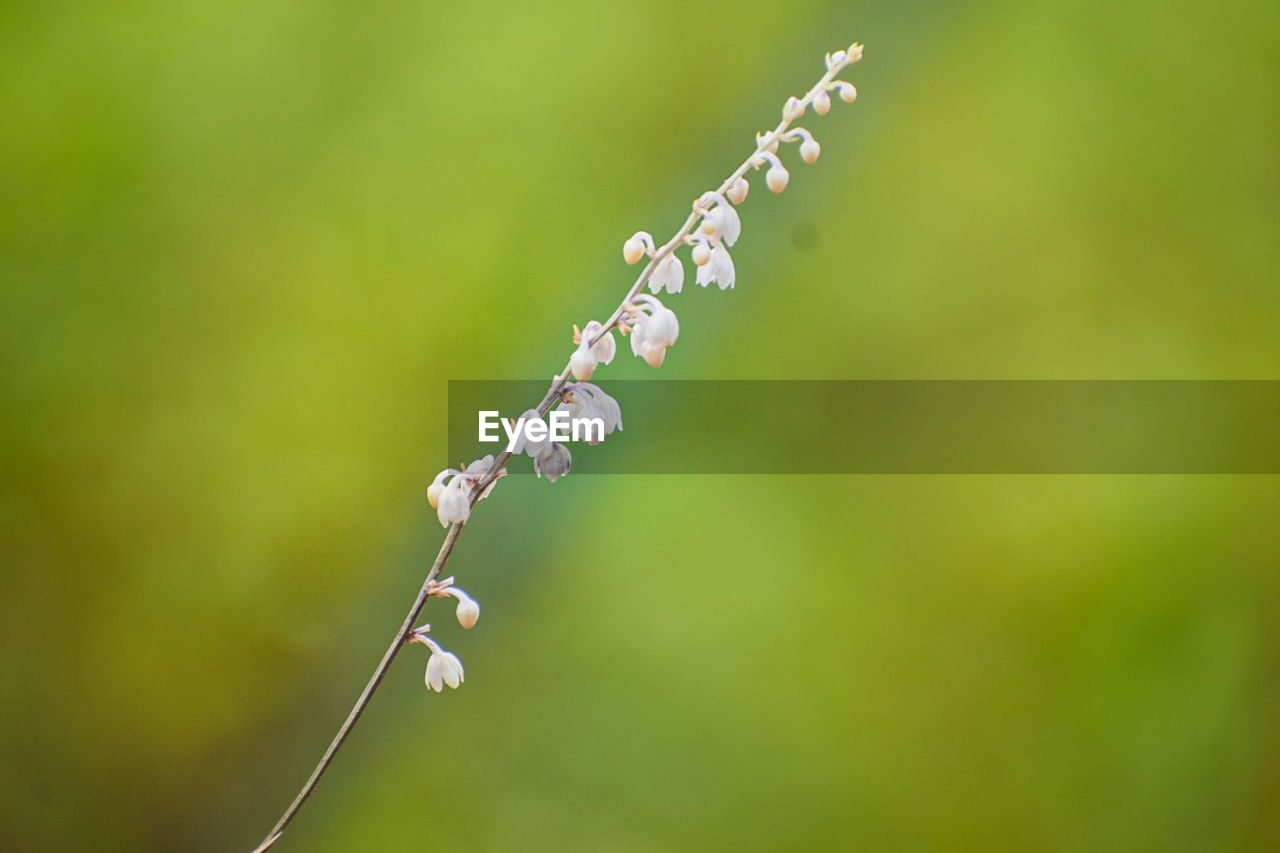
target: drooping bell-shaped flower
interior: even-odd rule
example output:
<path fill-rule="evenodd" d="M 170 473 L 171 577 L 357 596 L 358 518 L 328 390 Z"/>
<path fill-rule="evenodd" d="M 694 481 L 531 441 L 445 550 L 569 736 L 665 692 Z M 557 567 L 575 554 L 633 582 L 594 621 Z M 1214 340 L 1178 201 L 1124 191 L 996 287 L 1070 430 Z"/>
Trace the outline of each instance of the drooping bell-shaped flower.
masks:
<path fill-rule="evenodd" d="M 574 342 L 579 345 L 570 358 L 570 371 L 576 379 L 583 380 L 589 379 L 600 362 L 610 364 L 616 353 L 616 345 L 611 331 L 606 332 L 602 323 L 592 320 L 580 331 L 574 326 Z"/>
<path fill-rule="evenodd" d="M 741 205 L 747 197 L 749 192 L 749 182 L 743 177 L 739 177 L 729 188 L 726 193 L 729 199 L 736 205 Z"/>
<path fill-rule="evenodd" d="M 424 636 L 419 641 L 428 646 L 431 651 L 427 664 L 425 675 L 425 683 L 429 690 L 442 693 L 445 685 L 455 689 L 464 682 L 465 678 L 463 667 L 460 660 L 454 655 L 444 650 L 432 640 Z"/>
<path fill-rule="evenodd" d="M 439 492 L 437 510 L 438 519 L 444 528 L 454 523 L 464 523 L 468 520 L 470 512 L 470 490 L 462 476 L 456 476 Z"/>
<path fill-rule="evenodd" d="M 673 250 L 657 262 L 648 283 L 649 290 L 655 294 L 665 291 L 672 294 L 679 294 L 682 290 L 684 275 L 683 265 Z"/>
<path fill-rule="evenodd" d="M 731 247 L 737 242 L 741 231 L 741 221 L 738 213 L 725 197 L 717 192 L 707 192 L 699 199 L 698 208 L 703 209 L 710 204 L 716 205 L 704 213 L 704 223 L 703 232 Z"/>
<path fill-rule="evenodd" d="M 525 427 L 521 428 L 516 438 L 513 450 L 514 454 L 524 453 L 535 459 L 550 446 L 549 431 L 543 431 L 541 440 L 530 439 L 528 435 L 527 424 L 534 420 L 541 420 L 541 416 L 536 409 L 530 409 L 521 414 L 520 419 L 524 421 Z"/>
<path fill-rule="evenodd" d="M 487 477 L 495 463 L 493 454 L 488 454 L 483 457 L 473 461 L 461 472 L 459 477 L 467 487 L 474 489 Z M 504 466 L 497 474 L 480 495 L 479 500 L 485 499 L 492 492 L 498 481 L 508 473 Z"/>
<path fill-rule="evenodd" d="M 427 491 L 427 495 L 430 506 L 434 509 L 438 509 L 440 497 L 446 487 L 445 480 L 449 477 L 460 473 L 455 469 L 449 468 L 440 472 L 435 478 Z"/>
<path fill-rule="evenodd" d="M 564 399 L 558 408 L 568 412 L 572 419 L 600 419 L 603 428 L 602 434 L 592 430 L 587 430 L 586 440 L 588 444 L 599 444 L 603 437 L 623 428 L 621 410 L 616 400 L 596 385 L 584 382 L 568 385 L 563 392 Z"/>
<path fill-rule="evenodd" d="M 569 472 L 572 462 L 571 454 L 567 448 L 557 442 L 550 442 L 544 450 L 534 458 L 534 465 L 535 473 L 540 477 L 545 475 L 549 481 L 554 482 Z"/>
<path fill-rule="evenodd" d="M 718 240 L 708 239 L 701 235 L 696 235 L 692 238 L 695 242 L 692 254 L 697 265 L 695 283 L 700 286 L 705 287 L 712 283 L 718 283 L 722 290 L 733 287 L 735 279 L 735 268 L 731 257 L 724 243 Z"/>
<path fill-rule="evenodd" d="M 592 376 L 598 364 L 597 360 L 584 343 L 573 352 L 569 364 L 570 371 L 575 379 L 586 380 Z"/>
<path fill-rule="evenodd" d="M 729 289 L 734 287 L 736 274 L 734 264 L 731 256 L 724 245 L 717 245 L 712 250 L 711 257 L 707 265 L 711 270 L 712 275 L 721 290 Z"/>
<path fill-rule="evenodd" d="M 587 323 L 581 333 L 582 343 L 596 342 L 591 347 L 591 353 L 598 361 L 607 365 L 611 363 L 616 354 L 616 343 L 612 335 L 612 331 L 605 331 L 602 323 L 593 320 Z"/>
<path fill-rule="evenodd" d="M 679 335 L 679 325 L 675 313 L 666 308 L 656 297 L 641 295 L 636 298 L 635 311 L 629 312 L 634 320 L 631 342 L 633 353 L 644 358 L 652 367 L 658 367 L 663 363 L 666 349 L 674 344 Z"/>

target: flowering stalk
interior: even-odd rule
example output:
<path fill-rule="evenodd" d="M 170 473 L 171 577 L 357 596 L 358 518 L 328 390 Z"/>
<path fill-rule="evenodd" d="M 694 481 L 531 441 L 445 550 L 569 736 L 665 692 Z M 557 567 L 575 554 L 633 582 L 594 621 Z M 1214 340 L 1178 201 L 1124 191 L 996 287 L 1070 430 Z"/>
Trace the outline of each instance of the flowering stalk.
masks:
<path fill-rule="evenodd" d="M 861 59 L 863 47 L 856 43 L 826 56 L 826 72 L 803 97 L 790 97 L 783 106 L 781 121 L 773 130 L 756 135 L 756 150 L 716 189 L 704 193 L 693 203 L 692 212 L 669 240 L 658 247 L 649 233 L 640 231 L 623 243 L 623 260 L 632 265 L 647 255 L 649 260 L 608 320 L 574 327 L 576 349 L 539 404 L 521 417 L 522 422 L 540 421 L 557 402 L 571 411 L 601 418 L 604 435 L 623 428 L 618 403 L 589 380 L 600 363 L 611 364 L 617 350 L 612 331 L 631 336 L 632 351 L 658 368 L 680 333 L 677 318 L 655 295 L 661 292 L 680 293 L 685 273 L 675 251 L 690 245 L 696 284 L 704 287 L 714 282 L 723 290 L 735 286 L 736 272 L 728 250 L 737 240 L 742 226 L 735 207 L 744 203 L 750 188 L 745 175 L 768 165 L 764 183 L 776 194 L 785 190 L 791 176 L 778 155 L 780 144 L 797 142 L 801 160 L 813 164 L 821 148 L 808 129 L 792 126 L 811 106 L 818 115 L 825 115 L 832 105 L 831 92 L 847 103 L 857 98 L 854 85 L 836 78 L 842 70 Z M 438 580 L 476 503 L 489 495 L 513 454 L 524 453 L 534 458 L 534 470 L 553 482 L 568 473 L 572 460 L 567 448 L 547 438 L 523 433 L 513 446 L 495 457 L 489 455 L 461 469 L 442 470 L 428 489 L 428 500 L 447 531 L 444 542 L 404 622 L 364 690 L 297 797 L 253 853 L 271 848 L 312 792 L 365 708 L 401 648 L 410 642 L 430 648 L 425 679 L 428 688 L 437 692 L 460 686 L 465 678 L 461 661 L 427 636 L 431 626 L 413 627 L 428 599 L 435 597 L 455 597 L 457 619 L 465 629 L 477 624 L 480 604 L 453 584 L 453 577 Z M 647 286 L 654 295 L 640 293 Z"/>

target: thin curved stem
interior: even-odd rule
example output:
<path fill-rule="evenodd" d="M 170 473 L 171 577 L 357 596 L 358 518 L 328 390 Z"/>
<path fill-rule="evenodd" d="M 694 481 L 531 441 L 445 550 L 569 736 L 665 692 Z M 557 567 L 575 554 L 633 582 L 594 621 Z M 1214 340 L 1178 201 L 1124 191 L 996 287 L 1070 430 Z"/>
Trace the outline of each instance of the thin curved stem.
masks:
<path fill-rule="evenodd" d="M 412 630 L 428 598 L 429 583 L 436 579 L 447 562 L 464 525 L 455 523 L 450 528 L 426 579 L 402 625 L 349 714 L 296 798 L 253 853 L 260 853 L 271 847 L 280 837 L 287 826 L 313 792 L 341 746 L 362 714 Z"/>

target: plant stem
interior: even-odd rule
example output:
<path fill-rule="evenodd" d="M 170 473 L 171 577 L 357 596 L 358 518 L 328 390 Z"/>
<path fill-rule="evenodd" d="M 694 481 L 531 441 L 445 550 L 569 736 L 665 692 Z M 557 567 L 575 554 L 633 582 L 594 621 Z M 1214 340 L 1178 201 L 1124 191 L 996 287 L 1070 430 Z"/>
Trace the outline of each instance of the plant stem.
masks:
<path fill-rule="evenodd" d="M 428 598 L 427 590 L 430 582 L 436 579 L 447 562 L 464 525 L 455 523 L 450 528 L 427 577 L 402 625 L 345 721 L 329 745 L 296 798 L 253 853 L 259 853 L 268 849 L 279 839 L 287 826 L 316 788 L 322 776 L 332 762 L 337 752 L 359 719 L 413 628 Z"/>

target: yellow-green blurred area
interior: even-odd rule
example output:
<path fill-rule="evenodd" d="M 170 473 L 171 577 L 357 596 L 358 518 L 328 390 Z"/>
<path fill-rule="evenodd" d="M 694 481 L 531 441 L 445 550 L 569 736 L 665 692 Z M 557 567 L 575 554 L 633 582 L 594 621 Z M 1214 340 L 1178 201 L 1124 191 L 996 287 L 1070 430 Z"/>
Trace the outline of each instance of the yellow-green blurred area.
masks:
<path fill-rule="evenodd" d="M 632 279 L 619 247 L 638 228 L 669 236 L 697 196 L 743 160 L 785 101 L 821 76 L 823 52 L 864 41 L 857 103 L 803 119 L 824 147 L 814 166 L 783 150 L 793 180 L 779 197 L 753 179 L 732 292 L 692 288 L 671 299 L 682 333 L 659 373 L 626 352 L 594 377 L 774 379 L 1277 379 L 1280 347 L 1280 11 L 1258 2 L 562 4 L 193 0 L 185 3 L 9 3 L 0 10 L 0 466 L 0 850 L 250 850 L 294 796 L 402 620 L 443 535 L 423 493 L 443 459 L 446 380 L 549 378 L 570 354 L 570 324 L 605 318 Z M 1274 477 L 569 477 L 555 483 L 512 476 L 476 512 L 448 569 L 484 607 L 478 627 L 464 633 L 442 601 L 423 616 L 467 668 L 459 691 L 427 693 L 424 648 L 406 648 L 317 792 L 276 848 L 281 851 L 424 850 L 1273 850 L 1280 847 L 1280 485 Z"/>

